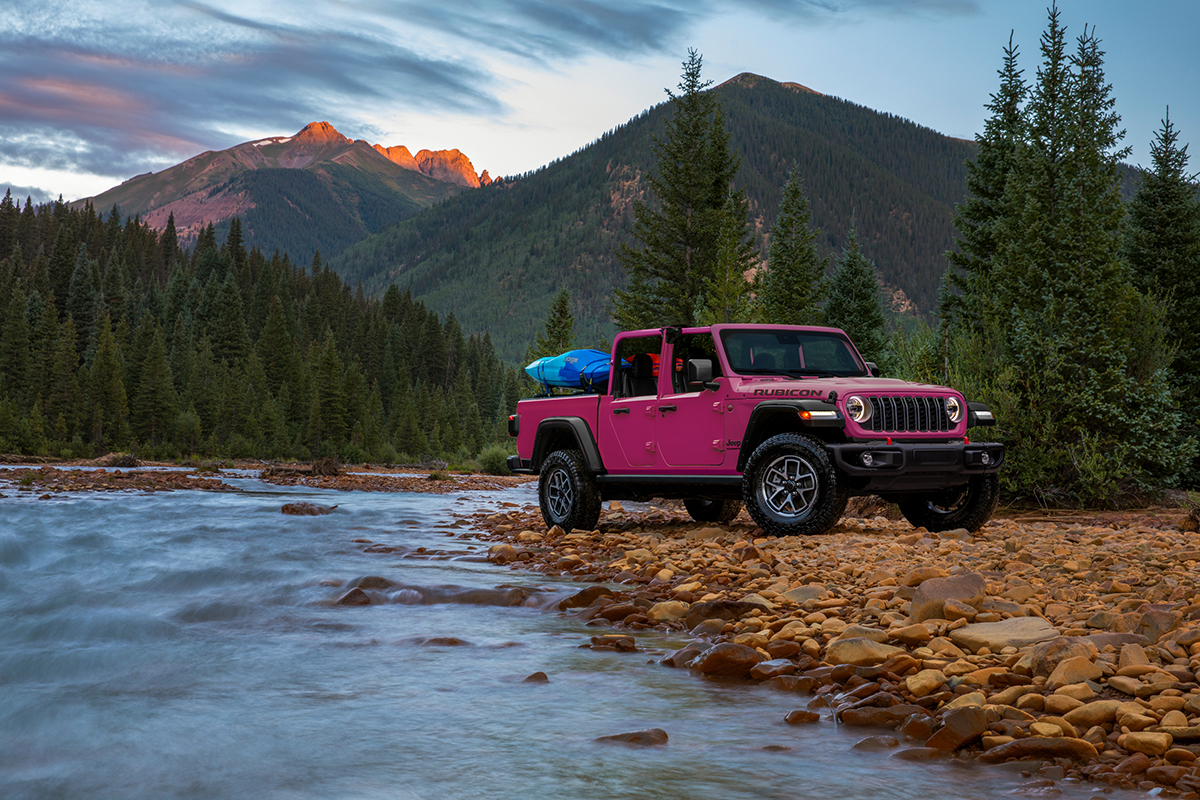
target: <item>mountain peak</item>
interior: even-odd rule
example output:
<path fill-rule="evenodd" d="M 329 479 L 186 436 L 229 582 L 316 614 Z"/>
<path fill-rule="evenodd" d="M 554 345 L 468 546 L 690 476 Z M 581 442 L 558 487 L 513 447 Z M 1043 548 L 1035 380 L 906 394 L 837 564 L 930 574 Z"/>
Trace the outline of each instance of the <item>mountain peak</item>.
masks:
<path fill-rule="evenodd" d="M 714 88 L 721 88 L 727 85 L 736 84 L 749 88 L 753 88 L 759 83 L 765 81 L 769 83 L 780 85 L 795 91 L 809 93 L 820 96 L 825 96 L 821 93 L 797 82 L 779 82 L 767 77 L 748 72 L 742 72 Z"/>
<path fill-rule="evenodd" d="M 309 123 L 293 138 L 298 141 L 310 141 L 316 143 L 321 143 L 349 141 L 329 123 L 325 121 Z"/>

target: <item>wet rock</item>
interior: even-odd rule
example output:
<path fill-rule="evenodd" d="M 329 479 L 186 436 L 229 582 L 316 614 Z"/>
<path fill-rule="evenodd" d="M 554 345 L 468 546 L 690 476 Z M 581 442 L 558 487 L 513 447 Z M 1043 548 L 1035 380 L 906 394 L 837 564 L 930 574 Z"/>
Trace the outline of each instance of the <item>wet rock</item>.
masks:
<path fill-rule="evenodd" d="M 898 725 L 913 714 L 926 714 L 925 710 L 919 706 L 901 703 L 887 708 L 877 707 L 863 707 L 848 709 L 841 714 L 841 722 L 847 725 L 860 726 L 891 727 Z"/>
<path fill-rule="evenodd" d="M 629 732 L 598 737 L 594 741 L 610 743 L 619 743 L 643 746 L 653 746 L 664 745 L 668 743 L 668 736 L 666 732 L 659 728 Z"/>
<path fill-rule="evenodd" d="M 522 682 L 531 683 L 548 683 L 549 679 L 545 672 L 539 671 L 526 677 Z"/>
<path fill-rule="evenodd" d="M 684 619 L 685 627 L 691 629 L 702 622 L 712 619 L 728 621 L 740 619 L 756 609 L 764 613 L 770 609 L 758 604 L 729 600 L 714 600 L 693 604 Z"/>
<path fill-rule="evenodd" d="M 339 506 L 336 505 L 327 507 L 305 502 L 298 502 L 286 504 L 280 509 L 282 513 L 288 515 L 308 515 L 313 516 L 329 514 Z"/>
<path fill-rule="evenodd" d="M 795 664 L 789 659 L 773 659 L 758 663 L 751 669 L 750 676 L 757 680 L 768 680 L 775 677 L 792 675 L 796 670 Z"/>
<path fill-rule="evenodd" d="M 929 619 L 945 619 L 945 601 L 950 600 L 959 601 L 976 610 L 982 605 L 986 584 L 983 577 L 976 572 L 948 577 L 941 577 L 926 579 L 919 584 L 911 603 L 910 622 L 916 623 Z"/>
<path fill-rule="evenodd" d="M 363 589 L 386 590 L 395 585 L 392 581 L 380 576 L 366 576 L 352 581 L 349 586 Z"/>
<path fill-rule="evenodd" d="M 1190 768 L 1179 766 L 1156 766 L 1150 767 L 1146 770 L 1146 778 L 1151 781 L 1168 786 L 1175 786 L 1179 780 L 1190 772 Z"/>
<path fill-rule="evenodd" d="M 1050 738 L 1038 737 L 1031 737 L 1010 742 L 985 750 L 977 759 L 985 763 L 998 763 L 1011 759 L 1039 758 L 1048 759 L 1064 758 L 1074 761 L 1090 760 L 1096 758 L 1098 754 L 1096 748 L 1085 740 L 1063 737 Z"/>
<path fill-rule="evenodd" d="M 815 681 L 812 677 L 789 675 L 781 675 L 766 680 L 763 685 L 767 687 L 782 691 L 801 692 L 811 692 L 815 685 Z"/>
<path fill-rule="evenodd" d="M 707 645 L 703 645 L 696 643 L 690 643 L 682 648 L 672 652 L 660 659 L 659 663 L 669 666 L 678 668 L 686 665 L 707 648 Z"/>
<path fill-rule="evenodd" d="M 614 594 L 612 590 L 601 586 L 590 586 L 582 590 L 559 602 L 558 607 L 561 610 L 566 610 L 574 608 L 585 608 L 592 605 L 597 600 L 602 597 L 612 598 Z"/>
<path fill-rule="evenodd" d="M 831 643 L 827 649 L 825 657 L 825 661 L 830 664 L 850 664 L 856 666 L 873 666 L 884 662 L 892 655 L 904 652 L 902 648 L 884 644 L 865 638 L 858 637 L 854 638 L 837 640 Z"/>
<path fill-rule="evenodd" d="M 641 613 L 644 609 L 631 603 L 614 603 L 599 609 L 595 614 L 593 618 L 602 618 L 609 621 L 614 622 L 620 621 L 631 615 Z"/>
<path fill-rule="evenodd" d="M 689 667 L 711 677 L 749 678 L 753 667 L 766 659 L 756 650 L 747 646 L 729 643 L 722 643 L 706 649 L 690 663 Z"/>
<path fill-rule="evenodd" d="M 927 746 L 948 752 L 952 752 L 973 741 L 987 730 L 987 716 L 982 708 L 975 706 L 954 709 L 944 716 L 942 727 L 926 742 Z"/>
<path fill-rule="evenodd" d="M 1019 648 L 1058 637 L 1058 632 L 1050 623 L 1040 617 L 1015 617 L 1010 619 L 997 622 L 969 624 L 950 632 L 950 638 L 957 645 L 974 652 L 986 646 L 991 652 L 999 652 L 1006 647 Z"/>
<path fill-rule="evenodd" d="M 945 753 L 941 750 L 933 747 L 913 747 L 898 751 L 891 756 L 900 760 L 915 761 L 930 760 L 941 757 Z"/>
<path fill-rule="evenodd" d="M 906 718 L 897 729 L 897 733 L 909 740 L 918 740 L 923 742 L 932 736 L 936 728 L 934 719 L 924 714 L 913 714 Z"/>
<path fill-rule="evenodd" d="M 680 601 L 665 601 L 657 603 L 646 612 L 649 619 L 653 622 L 673 621 L 681 618 L 687 615 L 690 604 Z"/>
<path fill-rule="evenodd" d="M 896 738 L 884 735 L 877 735 L 862 738 L 853 745 L 852 749 L 858 750 L 875 751 L 890 749 L 898 746 L 899 742 Z"/>
<path fill-rule="evenodd" d="M 488 553 L 488 560 L 497 564 L 505 564 L 517 560 L 519 552 L 515 546 L 505 543 L 490 546 Z"/>
<path fill-rule="evenodd" d="M 790 712 L 783 718 L 785 722 L 792 725 L 799 724 L 808 724 L 815 723 L 820 721 L 820 714 L 810 711 L 797 709 Z"/>
<path fill-rule="evenodd" d="M 340 606 L 363 606 L 372 604 L 370 598 L 362 589 L 356 587 L 347 592 L 334 603 Z"/>
<path fill-rule="evenodd" d="M 591 637 L 590 644 L 591 649 L 596 650 L 614 650 L 624 652 L 633 652 L 637 650 L 636 643 L 632 636 L 616 634 L 610 634 Z"/>

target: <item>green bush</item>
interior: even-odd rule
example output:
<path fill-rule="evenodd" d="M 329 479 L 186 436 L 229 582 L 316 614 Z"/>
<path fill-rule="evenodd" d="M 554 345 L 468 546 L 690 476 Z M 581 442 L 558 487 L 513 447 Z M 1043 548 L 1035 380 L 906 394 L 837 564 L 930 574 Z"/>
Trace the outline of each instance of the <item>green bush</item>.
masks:
<path fill-rule="evenodd" d="M 499 444 L 494 444 L 486 447 L 479 453 L 478 460 L 483 471 L 488 474 L 497 475 L 508 475 L 507 458 L 510 454 L 509 449 Z"/>

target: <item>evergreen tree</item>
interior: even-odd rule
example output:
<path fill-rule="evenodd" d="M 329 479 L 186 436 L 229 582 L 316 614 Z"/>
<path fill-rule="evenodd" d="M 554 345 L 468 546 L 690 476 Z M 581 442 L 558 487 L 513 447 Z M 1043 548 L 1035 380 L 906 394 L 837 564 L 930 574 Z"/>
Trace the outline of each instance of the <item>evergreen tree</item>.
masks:
<path fill-rule="evenodd" d="M 308 421 L 308 439 L 314 450 L 319 450 L 326 442 L 336 448 L 345 440 L 347 432 L 346 401 L 343 379 L 343 368 L 337 352 L 331 331 L 329 332 L 316 360 L 313 378 L 313 390 Z"/>
<path fill-rule="evenodd" d="M 844 249 L 838 269 L 831 279 L 824 313 L 829 325 L 845 330 L 865 360 L 872 361 L 886 374 L 892 367 L 893 357 L 889 346 L 875 266 L 860 250 L 856 228 L 851 228 L 848 247 Z"/>
<path fill-rule="evenodd" d="M 956 206 L 954 224 L 958 230 L 957 249 L 946 253 L 953 269 L 947 274 L 948 292 L 943 294 L 940 315 L 952 323 L 957 318 L 965 318 L 965 322 L 978 324 L 991 298 L 990 279 L 997 257 L 999 227 L 1009 216 L 1004 204 L 1007 182 L 1014 169 L 1018 147 L 1025 143 L 1026 125 L 1022 105 L 1030 91 L 1017 64 L 1019 54 L 1010 34 L 1009 44 L 1004 48 L 1003 66 L 999 71 L 1000 87 L 986 107 L 991 113 L 985 123 L 984 132 L 976 136 L 977 156 L 967 163 L 967 198 Z"/>
<path fill-rule="evenodd" d="M 90 372 L 89 400 L 91 407 L 91 442 L 102 451 L 120 446 L 125 440 L 128 421 L 128 408 L 126 391 L 123 378 L 124 371 L 121 354 L 108 315 L 102 315 L 94 359 Z"/>
<path fill-rule="evenodd" d="M 704 90 L 712 83 L 701 79 L 702 58 L 695 50 L 689 50 L 677 95 L 666 89 L 674 110 L 662 137 L 653 137 L 658 175 L 648 174 L 644 180 L 658 203 L 658 210 L 638 201 L 632 234 L 639 246 L 622 245 L 618 254 L 627 278 L 626 288 L 614 292 L 613 317 L 620 328 L 633 329 L 672 324 L 695 324 L 699 297 L 715 272 L 722 210 L 739 162 L 729 150 L 723 115 L 713 94 Z"/>
<path fill-rule="evenodd" d="M 175 397 L 174 382 L 167 359 L 165 339 L 161 327 L 155 326 L 141 369 L 132 410 L 132 426 L 139 437 L 146 443 L 157 446 L 163 443 L 175 421 Z"/>
<path fill-rule="evenodd" d="M 16 288 L 8 302 L 3 329 L 0 333 L 0 397 L 6 396 L 10 400 L 20 405 L 26 404 L 30 376 L 29 372 L 31 357 L 29 328 L 26 315 L 27 298 L 18 281 Z"/>
<path fill-rule="evenodd" d="M 821 320 L 821 304 L 827 259 L 818 256 L 814 243 L 820 231 L 810 228 L 810 213 L 798 167 L 794 167 L 784 187 L 777 217 L 771 229 L 768 265 L 761 278 L 760 306 L 762 310 L 762 321 L 775 324 L 818 324 Z"/>
<path fill-rule="evenodd" d="M 242 362 L 249 352 L 250 344 L 244 318 L 242 300 L 233 273 L 227 273 L 220 286 L 215 310 L 216 318 L 210 332 L 216 358 L 230 365 Z"/>
<path fill-rule="evenodd" d="M 758 252 L 747 238 L 747 208 L 745 199 L 740 192 L 729 192 L 721 214 L 714 273 L 706 279 L 703 293 L 698 300 L 700 307 L 695 319 L 702 324 L 709 324 L 757 321 L 754 295 L 758 289 L 758 276 L 748 281 L 745 274 L 758 264 Z"/>
<path fill-rule="evenodd" d="M 543 357 L 556 356 L 572 349 L 574 342 L 574 316 L 571 310 L 571 296 L 566 286 L 562 285 L 554 300 L 542 330 L 536 335 L 526 355 L 526 364 Z"/>
<path fill-rule="evenodd" d="M 94 277 L 94 264 L 88 257 L 87 244 L 81 244 L 78 250 L 75 266 L 70 278 L 70 287 L 67 296 L 67 312 L 74 318 L 78 337 L 78 344 L 81 355 L 92 351 L 96 323 L 97 289 Z"/>

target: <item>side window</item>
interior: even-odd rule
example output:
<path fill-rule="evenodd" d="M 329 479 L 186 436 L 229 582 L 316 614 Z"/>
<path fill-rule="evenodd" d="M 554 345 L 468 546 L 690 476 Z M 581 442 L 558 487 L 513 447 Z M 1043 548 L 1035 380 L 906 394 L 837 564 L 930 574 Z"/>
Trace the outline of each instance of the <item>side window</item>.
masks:
<path fill-rule="evenodd" d="M 616 398 L 651 396 L 657 395 L 657 377 L 659 373 L 659 362 L 661 346 L 661 337 L 631 337 L 620 340 L 617 344 L 617 372 L 610 380 L 611 395 Z"/>
<path fill-rule="evenodd" d="M 680 335 L 675 342 L 673 350 L 672 388 L 675 393 L 696 393 L 704 390 L 701 384 L 687 384 L 687 364 L 690 359 L 703 359 L 711 361 L 714 378 L 721 374 L 720 363 L 717 357 L 715 346 L 711 333 Z"/>

